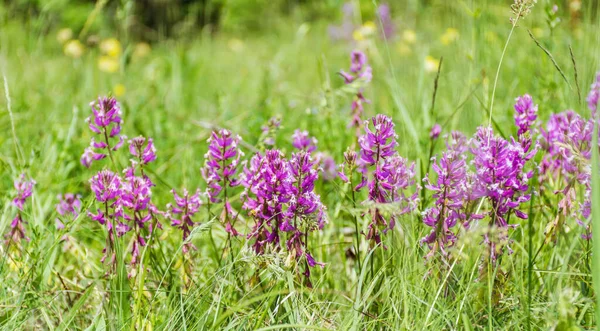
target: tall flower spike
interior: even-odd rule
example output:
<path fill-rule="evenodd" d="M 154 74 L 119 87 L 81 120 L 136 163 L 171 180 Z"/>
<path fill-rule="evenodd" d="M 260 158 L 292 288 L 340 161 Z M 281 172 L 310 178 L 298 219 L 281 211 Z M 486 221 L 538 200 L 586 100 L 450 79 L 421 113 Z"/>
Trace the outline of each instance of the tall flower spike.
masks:
<path fill-rule="evenodd" d="M 243 184 L 245 188 L 243 195 L 244 203 L 243 207 L 256 222 L 247 237 L 254 239 L 253 248 L 257 254 L 264 254 L 267 243 L 275 250 L 280 249 L 280 238 L 279 231 L 284 219 L 284 207 L 291 199 L 291 190 L 292 180 L 290 176 L 289 165 L 282 152 L 278 150 L 267 150 L 264 156 L 258 153 L 253 156 L 248 164 L 244 168 Z"/>
<path fill-rule="evenodd" d="M 490 256 L 492 263 L 496 263 L 497 258 L 503 251 L 506 246 L 511 254 L 511 250 L 508 246 L 508 229 L 516 227 L 516 225 L 508 223 L 508 216 L 511 211 L 517 218 L 527 219 L 527 214 L 518 209 L 521 204 L 530 200 L 530 196 L 527 192 L 529 188 L 528 181 L 533 175 L 533 171 L 526 172 L 525 165 L 537 152 L 537 147 L 529 151 L 524 150 L 523 146 L 514 140 L 508 141 L 495 135 L 490 127 L 480 127 L 472 140 L 471 147 L 471 152 L 474 156 L 473 162 L 476 169 L 476 181 L 473 193 L 475 198 L 487 198 L 491 205 L 491 209 L 488 215 L 490 219 L 490 224 L 496 227 L 499 232 L 498 240 L 491 240 L 487 234 L 484 239 L 490 248 Z"/>
<path fill-rule="evenodd" d="M 459 132 L 453 132 L 446 143 L 447 147 L 439 159 L 433 158 L 433 169 L 437 175 L 437 181 L 433 183 L 428 176 L 424 180 L 426 189 L 433 191 L 434 206 L 425 210 L 423 214 L 423 223 L 432 228 L 430 234 L 423 238 L 422 242 L 427 244 L 430 250 L 426 257 L 429 261 L 438 251 L 443 262 L 448 263 L 449 257 L 449 248 L 453 246 L 457 239 L 456 232 L 452 230 L 457 224 L 465 222 L 469 219 L 479 219 L 477 215 L 468 215 L 467 208 L 471 195 L 471 187 L 468 174 L 468 168 L 464 151 L 455 147 L 466 146 L 466 138 Z"/>
<path fill-rule="evenodd" d="M 192 230 L 196 225 L 196 224 L 193 220 L 194 215 L 198 212 L 202 204 L 200 198 L 200 190 L 197 190 L 195 194 L 190 195 L 186 188 L 183 191 L 183 195 L 179 196 L 175 190 L 172 191 L 174 197 L 175 205 L 171 204 L 167 204 L 167 216 L 171 221 L 171 225 L 178 228 L 182 231 L 182 239 L 184 243 L 182 247 L 183 253 L 187 253 L 190 249 L 197 249 L 191 242 L 186 242 Z"/>
<path fill-rule="evenodd" d="M 537 116 L 538 106 L 534 104 L 531 95 L 526 94 L 517 98 L 514 106 L 515 112 L 514 118 L 516 124 L 518 128 L 518 137 L 530 131 L 535 123 Z"/>
<path fill-rule="evenodd" d="M 201 172 L 207 184 L 207 194 L 211 203 L 223 202 L 223 212 L 221 221 L 225 227 L 226 231 L 232 235 L 237 235 L 236 230 L 230 222 L 232 212 L 229 203 L 227 193 L 227 187 L 232 188 L 238 186 L 241 182 L 235 177 L 240 160 L 243 155 L 238 146 L 241 139 L 238 135 L 235 136 L 228 130 L 223 129 L 218 131 L 213 131 L 209 141 L 209 150 L 205 157 L 205 165 Z"/>
<path fill-rule="evenodd" d="M 387 220 L 378 206 L 371 209 L 371 220 L 366 238 L 377 244 L 381 244 L 381 235 L 394 228 L 397 216 L 413 210 L 416 204 L 418 193 L 413 194 L 409 197 L 405 197 L 404 190 L 410 186 L 414 185 L 414 163 L 410 165 L 402 158 L 398 156 L 395 150 L 397 138 L 391 118 L 380 114 L 371 119 L 373 131 L 369 127 L 368 122 L 365 122 L 365 134 L 358 139 L 361 149 L 360 162 L 362 167 L 361 171 L 363 176 L 362 182 L 354 189 L 359 189 L 368 184 L 369 192 L 369 201 L 375 204 L 392 203 L 399 203 L 399 210 L 393 212 Z M 371 176 L 369 176 L 368 169 L 373 167 Z"/>
<path fill-rule="evenodd" d="M 26 237 L 24 225 L 25 222 L 22 217 L 22 213 L 26 202 L 33 192 L 33 188 L 36 183 L 34 180 L 26 181 L 25 174 L 21 174 L 19 178 L 14 181 L 14 186 L 16 190 L 16 195 L 12 202 L 13 206 L 17 207 L 17 213 L 11 223 L 11 231 L 4 236 L 6 237 L 8 246 L 11 242 L 18 243 L 22 239 L 30 240 Z"/>
<path fill-rule="evenodd" d="M 120 106 L 114 97 L 99 97 L 96 102 L 91 102 L 90 105 L 92 111 L 92 115 L 86 119 L 86 121 L 91 131 L 100 136 L 100 141 L 96 141 L 93 137 L 90 146 L 86 148 L 81 158 L 81 162 L 84 166 L 89 167 L 93 161 L 97 161 L 105 158 L 111 151 L 115 151 L 122 146 L 126 137 L 124 136 L 119 136 L 119 140 L 111 146 L 111 138 L 118 136 L 120 134 L 122 121 L 122 114 Z"/>
<path fill-rule="evenodd" d="M 292 184 L 290 187 L 290 193 L 291 197 L 287 211 L 285 213 L 285 220 L 279 229 L 291 233 L 286 245 L 290 254 L 299 262 L 304 258 L 306 265 L 304 275 L 307 286 L 312 286 L 310 282 L 310 267 L 317 265 L 325 266 L 324 264 L 316 262 L 308 250 L 306 241 L 310 232 L 322 229 L 324 225 L 327 221 L 325 212 L 325 208 L 321 202 L 319 195 L 315 194 L 314 189 L 315 182 L 318 177 L 318 172 L 314 167 L 314 163 L 309 152 L 305 151 L 301 151 L 293 154 L 289 164 Z"/>
<path fill-rule="evenodd" d="M 367 63 L 367 58 L 365 54 L 356 50 L 351 53 L 351 61 L 350 74 L 344 71 L 340 71 L 340 74 L 343 78 L 345 84 L 351 84 L 358 80 L 362 81 L 364 83 L 369 83 L 372 78 L 372 68 Z M 363 124 L 362 115 L 364 109 L 363 104 L 370 102 L 363 96 L 363 89 L 359 88 L 352 103 L 352 119 L 349 126 L 356 128 L 356 134 L 360 136 L 360 130 Z"/>

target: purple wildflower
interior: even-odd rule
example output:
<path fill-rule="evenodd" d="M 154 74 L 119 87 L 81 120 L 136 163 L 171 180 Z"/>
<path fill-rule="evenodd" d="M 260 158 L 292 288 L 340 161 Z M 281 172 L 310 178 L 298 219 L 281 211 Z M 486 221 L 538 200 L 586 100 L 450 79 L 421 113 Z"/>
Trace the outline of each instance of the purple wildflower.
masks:
<path fill-rule="evenodd" d="M 235 177 L 240 160 L 244 153 L 239 150 L 238 144 L 241 138 L 233 135 L 230 131 L 223 129 L 216 132 L 212 132 L 211 138 L 208 139 L 209 145 L 209 150 L 205 156 L 205 165 L 201 172 L 207 184 L 207 194 L 211 203 L 217 203 L 223 201 L 223 212 L 222 221 L 227 232 L 232 235 L 237 235 L 236 231 L 233 227 L 229 220 L 231 213 L 231 208 L 228 201 L 227 188 L 232 188 L 238 186 L 241 182 Z M 222 199 L 220 197 L 223 190 Z"/>
<path fill-rule="evenodd" d="M 306 257 L 306 266 L 304 274 L 306 283 L 310 288 L 310 272 L 309 268 L 318 265 L 324 266 L 324 264 L 315 262 L 306 246 L 309 232 L 322 229 L 324 225 L 327 221 L 325 212 L 325 208 L 321 202 L 320 197 L 314 191 L 314 186 L 318 176 L 318 172 L 314 167 L 314 163 L 309 152 L 305 151 L 301 151 L 293 154 L 289 164 L 289 169 L 291 176 L 290 194 L 291 196 L 288 208 L 284 214 L 284 222 L 280 225 L 280 230 L 292 233 L 286 244 L 289 253 L 298 261 Z"/>
<path fill-rule="evenodd" d="M 529 179 L 533 176 L 533 171 L 526 172 L 525 165 L 537 152 L 537 147 L 532 150 L 527 150 L 519 143 L 513 140 L 507 141 L 500 137 L 495 135 L 490 127 L 480 127 L 471 142 L 471 153 L 475 156 L 473 161 L 476 171 L 476 179 L 473 194 L 474 198 L 487 198 L 492 206 L 488 214 L 490 218 L 490 225 L 497 227 L 499 234 L 499 241 L 491 240 L 487 234 L 484 241 L 490 246 L 490 258 L 494 264 L 508 242 L 508 229 L 516 227 L 516 224 L 509 224 L 509 215 L 514 214 L 517 218 L 527 219 L 527 214 L 518 209 L 521 204 L 530 200 L 530 196 L 527 192 L 529 188 L 527 184 Z M 508 247 L 509 253 L 513 252 Z"/>
<path fill-rule="evenodd" d="M 93 115 L 86 119 L 90 130 L 101 137 L 101 141 L 97 141 L 92 138 L 90 146 L 86 148 L 81 158 L 81 162 L 84 166 L 89 167 L 93 161 L 101 160 L 107 156 L 107 154 L 120 148 L 123 144 L 126 136 L 119 136 L 119 139 L 112 147 L 110 139 L 119 135 L 122 122 L 120 105 L 113 97 L 99 97 L 96 102 L 91 102 L 90 105 Z M 93 150 L 100 150 L 100 152 L 96 152 Z"/>
<path fill-rule="evenodd" d="M 317 146 L 317 139 L 313 137 L 310 137 L 308 131 L 295 130 L 294 134 L 292 136 L 292 141 L 293 139 L 292 146 L 299 150 L 304 150 L 310 153 L 316 150 Z"/>
<path fill-rule="evenodd" d="M 591 86 L 590 91 L 587 98 L 588 106 L 592 113 L 592 118 L 595 119 L 596 117 L 596 113 L 598 109 L 598 105 L 600 98 L 600 71 L 596 73 L 596 77 L 595 80 Z"/>
<path fill-rule="evenodd" d="M 344 79 L 345 84 L 351 84 L 357 80 L 359 80 L 365 83 L 369 83 L 372 78 L 372 68 L 367 63 L 367 58 L 365 54 L 356 50 L 351 53 L 351 65 L 350 69 L 351 73 L 347 73 L 340 70 L 340 74 Z M 364 97 L 362 87 L 357 92 L 352 104 L 352 119 L 350 123 L 350 127 L 355 127 L 357 135 L 359 135 L 362 127 L 363 122 L 361 117 L 364 110 L 363 104 L 370 102 Z"/>
<path fill-rule="evenodd" d="M 154 146 L 152 137 L 147 139 L 141 136 L 134 138 L 129 141 L 129 149 L 130 153 L 138 159 L 140 164 L 144 165 L 156 160 L 156 149 Z"/>
<path fill-rule="evenodd" d="M 381 244 L 381 235 L 394 228 L 397 215 L 401 215 L 415 209 L 417 194 L 408 197 L 404 195 L 403 191 L 414 184 L 414 163 L 410 165 L 402 158 L 398 156 L 395 150 L 397 138 L 391 118 L 380 114 L 371 119 L 374 131 L 369 128 L 368 122 L 365 122 L 365 134 L 358 139 L 361 149 L 360 161 L 363 167 L 363 180 L 355 189 L 359 189 L 368 184 L 369 192 L 369 201 L 376 204 L 389 203 L 399 203 L 399 211 L 394 212 L 387 221 L 379 208 L 375 207 L 371 210 L 372 216 L 369 231 L 365 237 L 369 240 L 373 240 L 375 244 Z M 367 176 L 368 167 L 374 167 L 371 178 Z"/>
<path fill-rule="evenodd" d="M 432 158 L 433 164 L 432 168 L 437 175 L 437 182 L 432 182 L 429 177 L 424 178 L 425 187 L 433 192 L 434 206 L 425 210 L 423 214 L 423 222 L 432 229 L 429 235 L 423 238 L 422 242 L 428 244 L 430 251 L 426 258 L 431 259 L 438 250 L 443 261 L 448 262 L 449 253 L 448 249 L 452 247 L 457 239 L 456 234 L 452 229 L 459 223 L 465 222 L 469 219 L 479 218 L 475 215 L 467 215 L 466 207 L 470 199 L 471 188 L 464 149 L 466 145 L 466 138 L 459 132 L 453 132 L 446 143 L 447 149 L 441 155 L 438 162 L 436 157 Z"/>
<path fill-rule="evenodd" d="M 431 129 L 429 135 L 430 139 L 435 140 L 438 138 L 441 132 L 441 127 L 440 125 L 436 123 Z"/>
<path fill-rule="evenodd" d="M 197 190 L 195 194 L 191 195 L 185 188 L 182 196 L 178 195 L 176 191 L 172 190 L 175 202 L 175 205 L 169 203 L 167 206 L 168 211 L 167 216 L 171 221 L 171 225 L 178 228 L 182 231 L 182 238 L 184 243 L 182 249 L 183 253 L 187 253 L 190 249 L 197 249 L 191 242 L 186 242 L 186 241 L 190 234 L 192 229 L 196 224 L 193 220 L 193 216 L 198 212 L 201 206 L 200 194 L 200 190 Z"/>
<path fill-rule="evenodd" d="M 322 152 L 315 153 L 315 167 L 321 169 L 322 173 L 322 179 L 325 181 L 329 181 L 333 180 L 338 177 L 337 170 L 337 166 L 333 157 L 327 154 Z"/>
<path fill-rule="evenodd" d="M 527 94 L 523 95 L 523 96 L 516 98 L 516 102 L 514 106 L 515 112 L 514 118 L 516 124 L 518 128 L 518 137 L 530 131 L 536 120 L 537 116 L 538 106 L 534 104 L 531 96 Z"/>
<path fill-rule="evenodd" d="M 27 200 L 33 193 L 33 186 L 37 183 L 33 180 L 27 181 L 24 174 L 21 174 L 19 178 L 14 181 L 14 186 L 16 190 L 16 195 L 12 202 L 13 206 L 17 207 L 17 213 L 10 225 L 12 230 L 4 236 L 7 239 L 8 245 L 12 242 L 17 243 L 22 239 L 30 240 L 25 235 L 24 221 L 22 217 L 22 213 L 24 209 L 24 206 Z"/>
<path fill-rule="evenodd" d="M 284 218 L 284 208 L 291 198 L 291 181 L 288 163 L 283 154 L 278 150 L 267 150 L 264 156 L 258 153 L 254 155 L 244 169 L 243 184 L 245 188 L 243 195 L 245 199 L 243 207 L 257 221 L 247 237 L 254 239 L 253 250 L 258 254 L 263 254 L 265 250 L 265 244 L 270 244 L 275 249 L 279 249 L 279 230 Z"/>
<path fill-rule="evenodd" d="M 260 150 L 264 150 L 264 146 L 273 146 L 275 143 L 275 136 L 281 125 L 281 118 L 278 116 L 274 116 L 269 119 L 267 123 L 261 127 L 262 132 L 258 145 Z"/>
<path fill-rule="evenodd" d="M 81 207 L 81 196 L 78 194 L 67 193 L 63 195 L 59 194 L 57 198 L 58 198 L 59 202 L 56 206 L 56 211 L 60 216 L 76 218 L 79 214 Z M 57 229 L 63 229 L 64 225 L 58 217 L 56 220 L 56 225 Z"/>

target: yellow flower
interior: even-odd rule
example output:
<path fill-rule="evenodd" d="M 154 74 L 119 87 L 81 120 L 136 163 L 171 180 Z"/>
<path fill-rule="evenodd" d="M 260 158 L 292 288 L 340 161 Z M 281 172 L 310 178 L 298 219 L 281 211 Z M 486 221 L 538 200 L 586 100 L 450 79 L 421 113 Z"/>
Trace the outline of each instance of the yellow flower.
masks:
<path fill-rule="evenodd" d="M 233 38 L 228 41 L 228 47 L 233 51 L 237 53 L 239 53 L 243 51 L 244 47 L 245 46 L 243 41 L 239 39 L 235 38 Z"/>
<path fill-rule="evenodd" d="M 82 56 L 85 51 L 85 48 L 83 44 L 78 40 L 70 40 L 64 45 L 63 50 L 64 54 L 70 57 L 74 58 L 78 58 Z"/>
<path fill-rule="evenodd" d="M 434 58 L 433 57 L 428 55 L 429 56 L 426 56 L 424 63 L 424 68 L 426 72 L 435 72 L 438 70 L 439 64 L 439 60 Z"/>
<path fill-rule="evenodd" d="M 113 89 L 113 92 L 115 97 L 119 97 L 125 94 L 126 90 L 126 87 L 122 84 L 116 84 Z"/>
<path fill-rule="evenodd" d="M 377 29 L 377 26 L 371 21 L 367 21 L 359 28 L 353 32 L 353 36 L 354 40 L 359 41 L 361 41 L 367 39 L 372 36 L 373 36 Z"/>
<path fill-rule="evenodd" d="M 406 30 L 404 30 L 403 33 L 402 38 L 405 43 L 409 44 L 413 44 L 416 42 L 417 38 L 416 32 L 414 30 L 408 29 Z"/>
<path fill-rule="evenodd" d="M 399 42 L 397 46 L 397 50 L 400 55 L 408 55 L 412 53 L 412 51 L 411 47 L 407 44 L 403 42 Z"/>
<path fill-rule="evenodd" d="M 122 52 L 122 48 L 120 43 L 117 39 L 113 38 L 103 40 L 100 44 L 100 50 L 105 54 L 112 57 L 116 57 L 120 56 Z"/>
<path fill-rule="evenodd" d="M 62 28 L 64 29 L 60 29 L 57 34 L 57 41 L 62 44 L 64 44 L 71 39 L 72 39 L 73 33 L 71 29 L 69 28 Z"/>
<path fill-rule="evenodd" d="M 135 45 L 132 56 L 134 58 L 142 58 L 150 54 L 151 50 L 151 46 L 147 43 L 143 42 L 140 42 Z"/>
<path fill-rule="evenodd" d="M 453 28 L 447 28 L 446 32 L 442 35 L 440 39 L 441 41 L 444 45 L 448 45 L 453 42 L 457 40 L 459 36 L 459 33 L 457 29 Z"/>
<path fill-rule="evenodd" d="M 102 71 L 106 72 L 111 73 L 117 72 L 119 69 L 119 64 L 118 60 L 113 57 L 107 56 L 101 56 L 98 60 L 98 68 Z"/>

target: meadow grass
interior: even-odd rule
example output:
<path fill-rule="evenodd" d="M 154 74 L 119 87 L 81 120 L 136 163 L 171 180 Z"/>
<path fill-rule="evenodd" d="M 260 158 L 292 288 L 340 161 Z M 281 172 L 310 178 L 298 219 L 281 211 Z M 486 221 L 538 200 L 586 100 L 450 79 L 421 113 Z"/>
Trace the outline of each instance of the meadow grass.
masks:
<path fill-rule="evenodd" d="M 82 213 L 59 231 L 55 226 L 57 195 L 66 192 L 82 193 L 83 211 L 94 205 L 88 182 L 93 173 L 78 161 L 91 136 L 84 121 L 90 114 L 88 103 L 98 96 L 113 93 L 116 84 L 126 86 L 121 101 L 127 135 L 154 137 L 159 161 L 148 168 L 157 184 L 153 198 L 161 208 L 171 201 L 170 189 L 205 187 L 200 172 L 212 128 L 226 128 L 244 137 L 241 149 L 251 156 L 261 134 L 261 126 L 273 116 L 280 115 L 283 123 L 275 144 L 288 154 L 292 151 L 291 136 L 295 129 L 305 129 L 318 139 L 318 146 L 341 164 L 346 147 L 355 144 L 354 130 L 348 127 L 353 90 L 336 73 L 349 65 L 348 54 L 356 45 L 351 42 L 332 42 L 326 34 L 327 22 L 303 22 L 296 15 L 278 24 L 276 29 L 258 34 L 201 34 L 184 39 L 158 41 L 145 58 L 122 60 L 119 73 L 104 73 L 97 68 L 98 50 L 89 49 L 79 60 L 66 57 L 53 34 L 43 34 L 39 26 L 5 18 L 0 25 L 0 69 L 4 78 L 0 119 L 0 233 L 8 233 L 14 213 L 11 181 L 23 171 L 36 180 L 35 192 L 25 212 L 29 241 L 23 243 L 22 252 L 12 252 L 2 245 L 0 269 L 0 329 L 157 329 L 358 330 L 545 329 L 594 328 L 597 322 L 590 260 L 591 242 L 580 239 L 581 230 L 571 217 L 555 242 L 548 242 L 544 231 L 558 213 L 558 198 L 551 195 L 536 196 L 528 203 L 529 215 L 511 234 L 513 254 L 502 257 L 500 269 L 480 270 L 483 253 L 480 232 L 465 233 L 455 248 L 460 261 L 444 269 L 425 264 L 426 249 L 419 241 L 429 232 L 418 213 L 403 216 L 385 240 L 388 249 L 369 250 L 363 242 L 361 271 L 349 252 L 354 244 L 354 217 L 363 230 L 367 225 L 361 205 L 350 207 L 350 190 L 342 181 L 318 182 L 316 188 L 328 210 L 329 224 L 308 242 L 314 256 L 327 266 L 313 269 L 312 288 L 301 285 L 280 255 L 254 256 L 243 237 L 233 239 L 235 255 L 220 260 L 228 234 L 204 208 L 196 220 L 201 223 L 192 233 L 191 240 L 198 248 L 187 262 L 182 253 L 181 234 L 166 222 L 155 243 L 141 250 L 145 267 L 128 279 L 128 259 L 118 258 L 115 275 L 105 278 L 106 266 L 100 262 L 106 231 Z M 543 8 L 551 2 L 540 0 L 529 16 L 519 21 L 504 52 L 504 46 L 511 31 L 509 2 L 489 1 L 436 2 L 430 7 L 413 0 L 398 6 L 399 30 L 413 29 L 418 35 L 408 54 L 399 54 L 397 40 L 370 39 L 364 43 L 373 69 L 373 80 L 363 92 L 372 102 L 365 106 L 365 119 L 381 112 L 395 119 L 400 155 L 417 162 L 418 178 L 422 179 L 431 151 L 438 154 L 445 144 L 430 145 L 429 130 L 436 122 L 442 124 L 443 134 L 458 129 L 469 135 L 489 121 L 504 138 L 515 134 L 512 106 L 516 97 L 529 92 L 539 105 L 539 116 L 543 122 L 552 114 L 569 108 L 589 118 L 584 98 L 600 64 L 599 14 L 584 6 L 580 20 L 572 23 L 565 9 L 563 22 L 550 32 Z M 443 59 L 435 94 L 436 71 L 425 71 L 424 58 L 428 55 Z M 438 40 L 448 26 L 459 30 L 460 38 L 446 46 Z M 122 256 L 130 243 L 117 239 L 117 256 Z M 241 49 L 232 46 L 233 37 L 243 41 Z M 593 224 L 598 224 L 598 209 L 593 209 Z M 240 229 L 246 229 L 247 217 L 241 217 Z M 126 164 L 127 157 L 119 155 L 116 163 Z M 191 264 L 192 274 L 186 274 L 184 264 Z M 368 267 L 372 260 L 376 267 L 372 273 Z M 594 170 L 594 186 L 599 181 Z"/>

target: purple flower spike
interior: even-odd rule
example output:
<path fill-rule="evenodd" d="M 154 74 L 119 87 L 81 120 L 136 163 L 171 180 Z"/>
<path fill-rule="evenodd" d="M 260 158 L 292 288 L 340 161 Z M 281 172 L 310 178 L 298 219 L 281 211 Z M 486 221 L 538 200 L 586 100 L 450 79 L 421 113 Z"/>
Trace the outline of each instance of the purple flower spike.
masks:
<path fill-rule="evenodd" d="M 597 110 L 598 110 L 598 105 L 600 98 L 600 71 L 598 72 L 597 72 L 595 80 L 591 86 L 587 99 L 589 109 L 592 111 L 592 119 L 595 119 Z"/>
<path fill-rule="evenodd" d="M 358 141 L 361 148 L 360 161 L 361 165 L 362 181 L 355 189 L 356 190 L 368 185 L 369 191 L 369 201 L 376 204 L 393 203 L 398 204 L 398 208 L 387 220 L 380 208 L 374 207 L 371 211 L 371 221 L 366 238 L 377 244 L 381 244 L 381 235 L 394 228 L 397 216 L 410 212 L 414 209 L 418 200 L 418 191 L 409 197 L 405 195 L 404 191 L 415 184 L 414 179 L 414 163 L 409 165 L 406 160 L 397 155 L 395 150 L 397 137 L 392 119 L 384 115 L 380 114 L 371 119 L 373 130 L 369 127 L 368 122 L 365 122 L 365 134 L 359 137 Z M 370 177 L 369 168 L 374 168 Z"/>
<path fill-rule="evenodd" d="M 245 201 L 243 207 L 254 219 L 256 223 L 247 237 L 254 240 L 253 248 L 256 254 L 265 254 L 267 243 L 274 249 L 280 249 L 279 230 L 284 220 L 284 207 L 291 199 L 291 179 L 288 162 L 279 150 L 267 150 L 264 156 L 258 153 L 254 155 L 244 168 L 243 183 L 245 190 L 242 196 Z"/>
<path fill-rule="evenodd" d="M 212 132 L 211 136 L 208 140 L 209 144 L 209 150 L 205 157 L 205 166 L 201 170 L 203 176 L 207 184 L 207 193 L 212 203 L 216 203 L 220 201 L 219 196 L 223 187 L 234 187 L 240 184 L 235 177 L 242 153 L 238 147 L 241 137 L 233 135 L 230 131 L 223 129 L 221 130 Z"/>
<path fill-rule="evenodd" d="M 394 128 L 394 124 L 391 118 L 381 114 L 372 117 L 371 122 L 375 131 L 373 131 L 369 128 L 368 121 L 365 121 L 365 128 L 366 134 L 359 138 L 359 144 L 361 147 L 361 159 L 365 164 L 369 166 L 377 164 L 380 160 L 384 160 L 395 153 L 396 141 L 397 137 Z"/>
<path fill-rule="evenodd" d="M 217 132 L 213 131 L 211 136 L 208 140 L 209 144 L 209 150 L 205 157 L 205 165 L 201 172 L 207 184 L 206 192 L 211 203 L 223 202 L 223 211 L 221 221 L 226 231 L 231 235 L 236 236 L 237 232 L 230 222 L 232 214 L 231 207 L 228 201 L 227 188 L 232 188 L 240 185 L 240 180 L 236 178 L 237 168 L 244 153 L 239 148 L 239 142 L 242 138 L 233 135 L 230 131 L 223 129 Z"/>
<path fill-rule="evenodd" d="M 152 137 L 147 139 L 141 136 L 134 138 L 129 141 L 129 149 L 130 153 L 138 159 L 140 164 L 144 165 L 156 160 L 156 149 L 154 146 Z"/>
<path fill-rule="evenodd" d="M 23 212 L 23 208 L 26 201 L 32 194 L 33 187 L 36 183 L 34 180 L 26 181 L 25 174 L 21 174 L 20 179 L 14 181 L 14 186 L 17 191 L 17 195 L 13 200 L 13 205 Z"/>
<path fill-rule="evenodd" d="M 178 228 L 182 231 L 182 238 L 184 242 L 182 250 L 185 254 L 191 249 L 197 249 L 191 242 L 186 242 L 186 241 L 196 224 L 193 220 L 194 215 L 198 212 L 202 204 L 200 198 L 200 190 L 197 190 L 195 194 L 191 195 L 185 188 L 182 196 L 178 195 L 176 191 L 172 190 L 173 196 L 174 194 L 175 205 L 171 204 L 167 204 L 167 216 L 171 221 L 171 225 Z"/>
<path fill-rule="evenodd" d="M 515 112 L 514 119 L 515 117 L 515 122 L 518 128 L 518 137 L 530 131 L 531 128 L 534 124 L 537 118 L 538 106 L 534 104 L 531 96 L 527 94 L 517 98 L 514 106 Z"/>
<path fill-rule="evenodd" d="M 429 136 L 432 140 L 436 140 L 439 136 L 441 132 L 441 126 L 437 123 L 431 128 Z"/>
<path fill-rule="evenodd" d="M 490 240 L 487 234 L 484 241 L 490 246 L 490 258 L 494 264 L 498 257 L 503 251 L 508 242 L 508 229 L 517 226 L 508 223 L 508 217 L 511 212 L 517 217 L 523 219 L 527 219 L 527 214 L 518 209 L 521 204 L 530 200 L 530 196 L 527 192 L 529 188 L 528 181 L 533 175 L 533 171 L 526 172 L 526 163 L 537 153 L 537 146 L 532 150 L 527 150 L 518 142 L 505 140 L 495 135 L 490 127 L 480 127 L 471 142 L 471 153 L 475 156 L 473 161 L 476 171 L 476 179 L 473 194 L 474 198 L 485 198 L 491 203 L 491 209 L 488 215 L 499 232 L 499 240 Z"/>
<path fill-rule="evenodd" d="M 92 112 L 92 116 L 88 117 L 86 120 L 91 131 L 100 137 L 100 141 L 96 141 L 93 137 L 89 147 L 85 149 L 80 161 L 86 167 L 90 167 L 91 163 L 105 158 L 110 151 L 116 151 L 122 146 L 126 138 L 125 136 L 120 136 L 122 120 L 122 113 L 119 105 L 116 99 L 107 97 L 99 97 L 96 102 L 91 102 L 90 105 Z M 111 146 L 111 139 L 118 136 L 118 140 Z M 96 152 L 93 150 L 100 150 L 100 152 Z"/>
<path fill-rule="evenodd" d="M 121 178 L 116 174 L 108 170 L 102 170 L 95 175 L 90 181 L 91 188 L 95 195 L 98 202 L 109 202 L 118 198 L 121 192 Z"/>
<path fill-rule="evenodd" d="M 343 77 L 345 84 L 351 84 L 357 80 L 360 80 L 364 83 L 369 83 L 372 78 L 372 68 L 367 63 L 367 58 L 365 54 L 356 50 L 351 53 L 351 61 L 350 74 L 341 70 L 339 74 Z M 355 127 L 357 136 L 360 135 L 363 122 L 362 118 L 362 114 L 364 110 L 363 105 L 365 103 L 369 103 L 369 101 L 364 97 L 362 88 L 360 88 L 356 94 L 351 106 L 352 112 L 352 119 L 349 126 Z"/>
<path fill-rule="evenodd" d="M 457 224 L 462 223 L 466 226 L 468 220 L 481 218 L 477 215 L 469 214 L 468 205 L 471 200 L 471 193 L 472 189 L 471 180 L 472 175 L 468 171 L 465 154 L 466 138 L 460 132 L 453 132 L 446 143 L 448 149 L 443 152 L 438 162 L 435 156 L 432 160 L 433 169 L 437 175 L 437 181 L 433 182 L 427 176 L 424 180 L 426 189 L 433 191 L 434 206 L 425 210 L 423 214 L 423 223 L 432 228 L 431 233 L 420 241 L 427 244 L 430 250 L 426 258 L 431 259 L 438 250 L 443 261 L 447 263 L 449 258 L 449 248 L 453 246 L 457 240 L 456 233 L 453 229 Z"/>
<path fill-rule="evenodd" d="M 19 178 L 14 181 L 14 186 L 16 190 L 16 195 L 12 202 L 12 203 L 17 209 L 17 213 L 10 224 L 11 228 L 11 231 L 5 235 L 7 247 L 11 243 L 19 243 L 21 239 L 30 240 L 26 237 L 24 225 L 25 221 L 22 217 L 22 212 L 27 199 L 33 194 L 33 186 L 37 183 L 33 180 L 27 181 L 24 174 L 21 174 Z"/>
<path fill-rule="evenodd" d="M 81 196 L 78 194 L 67 193 L 63 195 L 58 194 L 58 198 L 59 202 L 56 206 L 57 213 L 61 216 L 75 218 L 78 216 L 81 209 Z M 57 217 L 56 222 L 57 229 L 64 229 L 64 224 Z"/>
<path fill-rule="evenodd" d="M 317 139 L 313 137 L 310 137 L 308 131 L 295 130 L 294 134 L 292 136 L 292 141 L 293 139 L 292 146 L 299 150 L 304 150 L 310 153 L 316 150 L 317 146 Z"/>

